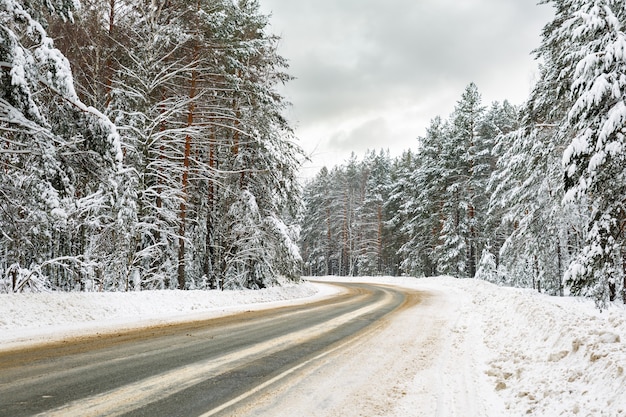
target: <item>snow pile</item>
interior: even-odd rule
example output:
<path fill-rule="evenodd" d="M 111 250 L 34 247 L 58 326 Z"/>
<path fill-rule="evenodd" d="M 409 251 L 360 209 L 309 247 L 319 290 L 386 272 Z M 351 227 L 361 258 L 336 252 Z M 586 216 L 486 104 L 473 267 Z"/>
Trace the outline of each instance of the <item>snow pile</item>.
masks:
<path fill-rule="evenodd" d="M 56 339 L 79 332 L 87 332 L 143 326 L 165 321 L 180 321 L 207 318 L 239 311 L 267 307 L 279 302 L 284 305 L 287 301 L 297 302 L 305 297 L 320 296 L 331 293 L 332 289 L 326 289 L 307 283 L 297 285 L 288 285 L 256 291 L 249 290 L 229 291 L 181 291 L 175 290 L 101 293 L 95 292 L 70 292 L 0 294 L 0 342 L 4 348 L 10 344 L 25 343 L 31 341 Z"/>
<path fill-rule="evenodd" d="M 480 280 L 443 277 L 419 279 L 386 277 L 349 279 L 353 281 L 377 282 L 436 292 L 445 295 L 452 308 L 437 307 L 446 311 L 447 321 L 439 323 L 441 335 L 440 355 L 433 360 L 430 371 L 417 373 L 412 383 L 406 383 L 408 396 L 397 403 L 394 412 L 387 415 L 395 417 L 414 415 L 416 409 L 425 407 L 430 395 L 437 397 L 437 406 L 422 415 L 459 415 L 488 417 L 521 416 L 528 415 L 544 417 L 626 417 L 626 307 L 614 303 L 606 311 L 598 312 L 593 301 L 585 299 L 551 297 L 531 290 L 502 287 Z M 458 414 L 459 405 L 466 406 L 465 414 Z M 421 356 L 427 352 L 413 352 Z"/>
<path fill-rule="evenodd" d="M 474 322 L 481 324 L 484 332 L 484 342 L 493 355 L 486 372 L 493 382 L 493 387 L 505 401 L 505 406 L 513 416 L 529 415 L 538 416 L 578 416 L 609 417 L 626 416 L 626 311 L 623 306 L 614 305 L 604 312 L 599 312 L 590 300 L 550 297 L 528 290 L 498 287 L 483 281 L 445 279 L 445 285 L 461 289 L 472 296 Z"/>

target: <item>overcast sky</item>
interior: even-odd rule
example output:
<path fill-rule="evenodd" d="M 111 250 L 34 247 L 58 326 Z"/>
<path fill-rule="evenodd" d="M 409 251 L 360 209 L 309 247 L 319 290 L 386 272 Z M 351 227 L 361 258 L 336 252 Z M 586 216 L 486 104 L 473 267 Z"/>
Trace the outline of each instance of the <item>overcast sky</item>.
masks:
<path fill-rule="evenodd" d="M 514 104 L 520 104 L 526 99 L 537 74 L 537 66 L 531 51 L 539 45 L 541 29 L 552 17 L 551 6 L 536 5 L 537 0 L 260 0 L 262 11 L 272 14 L 270 31 L 282 37 L 279 53 L 290 62 L 289 73 L 296 78 L 281 91 L 293 105 L 288 114 L 304 149 L 314 161 L 306 165 L 303 176 L 312 176 L 323 165 L 331 166 L 346 160 L 353 150 L 360 159 L 367 149 L 389 149 L 394 156 L 409 148 L 417 149 L 417 137 L 424 135 L 426 127 L 434 116 L 448 117 L 464 89 L 471 81 L 476 83 L 486 105 L 507 99 Z"/>

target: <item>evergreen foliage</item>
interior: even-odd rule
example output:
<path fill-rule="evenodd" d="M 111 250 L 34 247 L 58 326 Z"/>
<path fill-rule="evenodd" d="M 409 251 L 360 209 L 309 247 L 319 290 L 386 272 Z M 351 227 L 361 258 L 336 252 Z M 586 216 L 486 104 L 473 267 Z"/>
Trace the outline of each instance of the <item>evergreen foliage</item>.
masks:
<path fill-rule="evenodd" d="M 255 0 L 221 0 L 129 2 L 125 0 L 99 1 L 83 0 L 80 8 L 73 2 L 30 2 L 2 1 L 2 99 L 1 203 L 2 247 L 0 271 L 12 290 L 23 290 L 25 279 L 39 288 L 121 290 L 160 288 L 261 288 L 275 283 L 280 275 L 298 280 L 301 259 L 296 244 L 301 190 L 295 178 L 302 154 L 282 113 L 286 105 L 275 86 L 288 80 L 285 60 L 276 53 L 278 38 L 267 32 L 268 21 Z"/>
<path fill-rule="evenodd" d="M 474 277 L 481 256 L 497 226 L 488 214 L 489 195 L 488 182 L 495 169 L 495 158 L 491 152 L 498 136 L 512 127 L 516 113 L 508 103 L 494 103 L 489 111 L 483 108 L 477 87 L 471 83 L 463 93 L 453 114 L 445 121 L 438 117 L 432 120 L 425 137 L 420 138 L 420 150 L 415 154 L 408 152 L 393 161 L 386 153 L 369 152 L 361 163 L 354 159 L 330 172 L 325 169 L 306 187 L 305 198 L 306 211 L 303 228 L 303 254 L 310 273 L 349 275 L 356 274 L 405 274 L 423 276 L 446 274 Z M 313 267 L 313 265 L 338 265 L 338 269 Z M 348 268 L 341 268 L 341 259 L 350 259 Z M 324 251 L 321 242 L 333 249 Z"/>
<path fill-rule="evenodd" d="M 0 275 L 12 291 L 39 289 L 51 285 L 63 289 L 86 288 L 88 275 L 93 282 L 105 265 L 113 236 L 122 224 L 120 191 L 123 175 L 120 139 L 115 127 L 108 118 L 95 109 L 84 104 L 76 94 L 69 63 L 53 43 L 42 24 L 34 18 L 50 12 L 67 21 L 72 16 L 73 2 L 29 2 L 25 5 L 19 2 L 6 0 L 0 3 L 0 65 L 2 71 L 0 81 L 0 132 L 2 139 L 0 151 Z"/>
<path fill-rule="evenodd" d="M 626 169 L 626 4 L 617 0 L 543 0 L 555 7 L 555 18 L 545 26 L 536 55 L 542 72 L 526 103 L 517 108 L 507 102 L 484 105 L 476 84 L 468 84 L 448 118 L 435 117 L 414 150 L 392 159 L 388 151 L 368 151 L 361 161 L 354 154 L 344 165 L 322 170 L 302 188 L 296 178 L 302 153 L 283 114 L 286 104 L 275 87 L 290 80 L 285 60 L 276 52 L 279 39 L 268 32 L 268 17 L 260 13 L 258 0 L 133 1 L 59 0 L 0 0 L 0 287 L 6 291 L 184 289 L 262 288 L 277 282 L 280 275 L 297 281 L 302 268 L 307 275 L 450 275 L 479 278 L 502 284 L 531 287 L 552 293 L 592 296 L 601 309 L 621 292 L 626 303 Z"/>
<path fill-rule="evenodd" d="M 447 274 L 485 279 L 503 284 L 536 288 L 554 294 L 584 295 L 594 298 L 601 309 L 621 292 L 626 303 L 626 246 L 624 231 L 626 223 L 626 101 L 626 36 L 626 2 L 615 0 L 543 0 L 555 8 L 555 17 L 543 30 L 541 43 L 535 53 L 541 64 L 541 74 L 526 103 L 517 108 L 506 102 L 483 107 L 476 85 L 468 84 L 449 119 L 433 118 L 415 153 L 407 152 L 387 165 L 386 181 L 376 179 L 386 190 L 387 201 L 383 201 L 387 247 L 394 249 L 396 255 L 386 255 L 391 273 L 421 276 Z M 324 186 L 317 177 L 306 189 L 308 211 L 316 198 L 316 190 L 336 188 L 336 180 L 325 171 Z M 365 208 L 351 202 L 352 218 L 358 219 L 350 230 L 362 230 L 368 225 L 357 217 Z M 333 251 L 314 251 L 316 263 L 332 263 Z M 313 246 L 314 228 L 305 216 L 304 230 L 308 248 Z M 371 201 L 383 196 L 368 189 L 359 201 Z M 343 195 L 327 196 L 327 204 L 341 207 Z M 332 247 L 333 241 L 329 232 L 326 245 Z M 348 167 L 338 167 L 335 171 L 340 173 Z"/>

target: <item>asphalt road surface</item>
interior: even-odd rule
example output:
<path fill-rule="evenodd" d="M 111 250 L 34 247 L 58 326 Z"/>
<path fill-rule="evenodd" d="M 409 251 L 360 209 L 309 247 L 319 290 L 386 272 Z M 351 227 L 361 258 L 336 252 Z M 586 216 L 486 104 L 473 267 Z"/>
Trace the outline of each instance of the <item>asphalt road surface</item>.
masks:
<path fill-rule="evenodd" d="M 245 313 L 203 321 L 155 327 L 115 334 L 95 335 L 13 351 L 0 352 L 0 417 L 34 416 L 183 416 L 230 416 L 236 414 L 236 410 L 253 407 L 255 399 L 286 384 L 291 379 L 298 378 L 306 368 L 342 349 L 380 327 L 396 314 L 421 302 L 422 294 L 414 290 L 371 284 L 344 283 L 340 293 L 330 298 L 307 304 Z"/>

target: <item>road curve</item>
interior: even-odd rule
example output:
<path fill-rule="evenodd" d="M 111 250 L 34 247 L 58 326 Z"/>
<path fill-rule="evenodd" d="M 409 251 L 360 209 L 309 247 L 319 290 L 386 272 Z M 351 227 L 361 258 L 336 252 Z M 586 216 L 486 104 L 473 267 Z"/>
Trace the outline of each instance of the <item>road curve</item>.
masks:
<path fill-rule="evenodd" d="M 0 352 L 0 417 L 41 416 L 208 416 L 229 415 L 229 410 L 272 386 L 348 343 L 369 329 L 381 324 L 391 315 L 420 302 L 420 292 L 395 287 L 371 284 L 337 283 L 344 290 L 337 295 L 314 303 L 243 313 L 215 319 L 155 327 L 109 335 L 98 335 L 13 351 Z"/>

